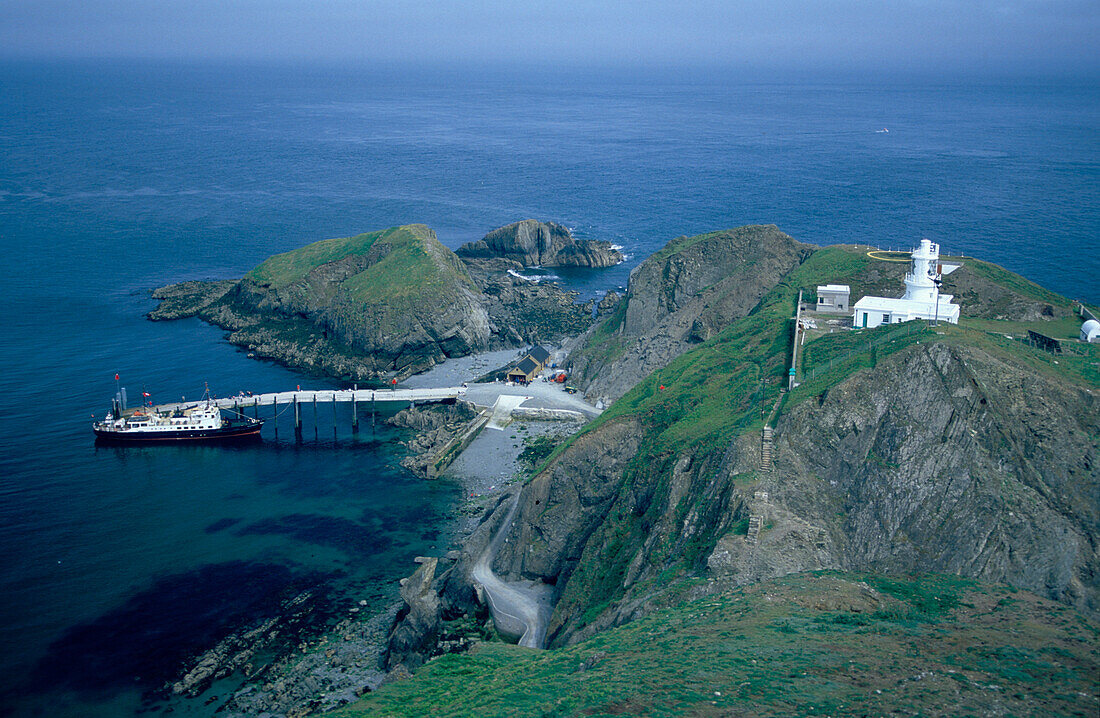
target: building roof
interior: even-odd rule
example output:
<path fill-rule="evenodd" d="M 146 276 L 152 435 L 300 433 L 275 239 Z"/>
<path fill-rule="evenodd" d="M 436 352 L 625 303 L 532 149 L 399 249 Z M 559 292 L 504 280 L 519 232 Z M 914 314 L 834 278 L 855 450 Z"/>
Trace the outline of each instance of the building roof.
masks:
<path fill-rule="evenodd" d="M 817 286 L 817 292 L 833 292 L 850 293 L 850 287 L 847 285 L 838 285 L 831 284 L 827 285 L 821 285 Z"/>
<path fill-rule="evenodd" d="M 551 355 L 549 351 L 540 345 L 536 345 L 528 352 L 529 356 L 535 359 L 540 364 L 545 364 L 549 359 Z"/>
<path fill-rule="evenodd" d="M 522 359 L 513 371 L 517 370 L 526 375 L 530 375 L 539 368 L 537 363 L 529 356 Z"/>
<path fill-rule="evenodd" d="M 931 313 L 937 310 L 932 302 L 917 301 L 900 298 L 889 298 L 869 296 L 864 296 L 853 305 L 854 310 L 865 310 L 885 312 L 903 312 L 909 314 L 922 313 Z M 945 294 L 940 294 L 938 312 L 941 317 L 945 318 L 959 311 L 959 305 L 951 304 L 953 295 Z"/>
<path fill-rule="evenodd" d="M 852 306 L 858 310 L 889 311 L 907 311 L 912 309 L 917 304 L 909 300 L 898 298 L 891 298 L 868 296 L 863 296 Z"/>

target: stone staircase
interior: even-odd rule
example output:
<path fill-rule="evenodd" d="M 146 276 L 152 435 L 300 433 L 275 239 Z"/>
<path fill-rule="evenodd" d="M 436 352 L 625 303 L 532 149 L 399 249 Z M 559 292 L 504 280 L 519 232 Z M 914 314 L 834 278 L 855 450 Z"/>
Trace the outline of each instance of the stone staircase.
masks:
<path fill-rule="evenodd" d="M 766 472 L 770 472 L 772 468 L 773 440 L 773 429 L 769 426 L 765 426 L 762 431 L 761 442 L 761 471 Z"/>
<path fill-rule="evenodd" d="M 758 540 L 760 532 L 763 526 L 763 517 L 760 515 L 755 514 L 750 515 L 747 536 L 747 541 L 751 544 L 755 545 Z"/>
<path fill-rule="evenodd" d="M 754 494 L 754 503 L 753 505 L 754 513 L 750 514 L 746 539 L 750 544 L 755 545 L 758 541 L 759 536 L 764 524 L 764 512 L 768 503 L 768 493 L 765 491 L 756 491 Z"/>

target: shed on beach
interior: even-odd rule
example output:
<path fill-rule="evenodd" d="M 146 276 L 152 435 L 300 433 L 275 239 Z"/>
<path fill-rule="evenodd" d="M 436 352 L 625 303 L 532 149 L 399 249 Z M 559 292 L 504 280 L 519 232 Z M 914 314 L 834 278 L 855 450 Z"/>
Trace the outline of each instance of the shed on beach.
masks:
<path fill-rule="evenodd" d="M 547 349 L 540 345 L 536 345 L 529 351 L 528 356 L 534 360 L 538 364 L 540 369 L 545 368 L 548 364 L 551 357 L 551 353 Z"/>
<path fill-rule="evenodd" d="M 530 383 L 542 368 L 529 354 L 514 368 L 509 371 L 507 375 L 508 380 L 523 384 Z"/>

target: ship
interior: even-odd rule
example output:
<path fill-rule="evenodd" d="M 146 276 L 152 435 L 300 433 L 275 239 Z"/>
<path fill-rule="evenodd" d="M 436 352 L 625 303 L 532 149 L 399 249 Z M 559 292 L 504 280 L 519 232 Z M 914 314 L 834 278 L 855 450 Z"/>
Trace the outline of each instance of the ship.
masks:
<path fill-rule="evenodd" d="M 143 408 L 128 412 L 123 410 L 120 401 L 114 401 L 111 412 L 107 414 L 103 421 L 93 423 L 93 428 L 98 442 L 113 443 L 131 443 L 216 441 L 258 439 L 264 421 L 237 413 L 227 418 L 219 407 L 208 398 L 204 402 L 188 407 L 182 407 L 160 412 L 154 408 Z"/>

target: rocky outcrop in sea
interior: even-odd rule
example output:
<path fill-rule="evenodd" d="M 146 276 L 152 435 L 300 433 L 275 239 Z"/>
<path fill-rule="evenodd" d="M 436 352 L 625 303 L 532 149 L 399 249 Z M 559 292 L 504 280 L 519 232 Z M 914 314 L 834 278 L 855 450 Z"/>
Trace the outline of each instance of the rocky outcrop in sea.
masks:
<path fill-rule="evenodd" d="M 515 261 L 524 266 L 560 267 L 608 267 L 623 262 L 624 256 L 607 241 L 580 240 L 574 239 L 568 228 L 554 223 L 528 219 L 505 226 L 492 231 L 480 240 L 463 245 L 457 252 L 460 257 L 476 259 L 501 258 Z"/>

